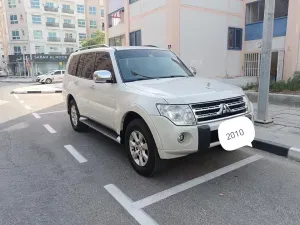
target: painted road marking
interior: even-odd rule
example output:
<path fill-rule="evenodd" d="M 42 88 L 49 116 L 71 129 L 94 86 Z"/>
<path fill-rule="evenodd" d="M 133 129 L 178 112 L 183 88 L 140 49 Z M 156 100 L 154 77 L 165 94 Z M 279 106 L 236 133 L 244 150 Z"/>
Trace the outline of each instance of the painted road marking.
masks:
<path fill-rule="evenodd" d="M 72 145 L 65 145 L 64 147 L 68 150 L 71 155 L 80 163 L 82 163 L 87 162 L 87 159 L 80 154 Z"/>
<path fill-rule="evenodd" d="M 17 99 L 20 99 L 18 98 L 20 97 L 15 94 L 12 95 Z"/>
<path fill-rule="evenodd" d="M 57 111 L 49 112 L 39 113 L 40 115 L 51 114 L 60 113 L 67 112 L 67 110 L 60 110 L 62 111 Z"/>
<path fill-rule="evenodd" d="M 32 109 L 30 106 L 26 105 L 24 105 L 25 108 L 29 110 Z"/>
<path fill-rule="evenodd" d="M 111 184 L 104 186 L 104 187 L 128 212 L 139 224 L 144 225 L 158 225 L 154 220 L 141 209 L 137 209 L 133 206 L 132 202 L 133 203 L 131 199 L 124 194 L 119 188 L 112 184 Z"/>
<path fill-rule="evenodd" d="M 57 133 L 49 124 L 45 124 L 44 126 L 49 132 L 53 134 L 56 133 Z"/>
<path fill-rule="evenodd" d="M 21 102 L 19 103 L 24 104 L 24 101 L 22 100 L 19 101 Z"/>
<path fill-rule="evenodd" d="M 250 157 L 232 164 L 200 177 L 194 179 L 176 186 L 161 192 L 155 194 L 138 201 L 134 202 L 133 205 L 136 209 L 141 209 L 145 207 L 160 201 L 174 195 L 191 188 L 203 183 L 221 176 L 227 173 L 235 170 L 260 159 L 264 157 L 258 155 L 254 155 Z"/>
<path fill-rule="evenodd" d="M 31 114 L 37 119 L 38 119 L 42 118 L 38 115 L 40 114 L 34 113 Z"/>
<path fill-rule="evenodd" d="M 8 102 L 9 101 L 0 100 L 0 105 L 2 105 Z"/>

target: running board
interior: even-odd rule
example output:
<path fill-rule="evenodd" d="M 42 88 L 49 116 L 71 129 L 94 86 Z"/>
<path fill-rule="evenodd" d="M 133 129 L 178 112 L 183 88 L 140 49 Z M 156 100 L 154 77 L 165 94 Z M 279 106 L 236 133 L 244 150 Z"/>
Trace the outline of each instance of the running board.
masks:
<path fill-rule="evenodd" d="M 81 122 L 97 131 L 106 136 L 110 138 L 118 143 L 122 143 L 121 142 L 120 136 L 117 135 L 117 133 L 106 127 L 100 124 L 89 119 L 84 117 L 80 117 L 80 122 Z"/>

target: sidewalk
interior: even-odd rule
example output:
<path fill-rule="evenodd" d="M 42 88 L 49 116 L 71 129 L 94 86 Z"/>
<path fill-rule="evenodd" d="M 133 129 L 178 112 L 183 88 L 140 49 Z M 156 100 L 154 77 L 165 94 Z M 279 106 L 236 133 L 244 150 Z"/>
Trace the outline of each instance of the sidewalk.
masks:
<path fill-rule="evenodd" d="M 30 94 L 47 93 L 61 93 L 62 91 L 62 83 L 46 84 L 41 84 L 37 83 L 37 84 L 29 86 L 27 86 L 19 88 L 16 89 L 11 92 L 13 94 Z"/>
<path fill-rule="evenodd" d="M 31 79 L 33 78 L 21 77 L 0 77 L 0 82 L 4 82 L 17 83 L 34 83 L 35 81 L 36 80 L 32 80 L 36 78 Z"/>
<path fill-rule="evenodd" d="M 300 108 L 280 105 L 269 105 L 269 117 L 273 119 L 273 123 L 267 126 L 261 125 L 256 124 L 255 128 L 256 132 L 256 139 L 260 139 L 266 143 L 270 143 L 278 145 L 279 147 L 287 149 L 287 154 L 291 146 L 295 148 L 300 149 Z M 253 103 L 255 114 L 256 116 L 257 110 L 257 103 Z M 274 152 L 274 146 L 269 150 Z"/>

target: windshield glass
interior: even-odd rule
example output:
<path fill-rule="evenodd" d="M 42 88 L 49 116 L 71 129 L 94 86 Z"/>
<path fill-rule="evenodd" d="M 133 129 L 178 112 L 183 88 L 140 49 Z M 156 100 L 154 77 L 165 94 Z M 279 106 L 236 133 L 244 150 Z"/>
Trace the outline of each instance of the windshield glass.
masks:
<path fill-rule="evenodd" d="M 193 76 L 187 67 L 180 61 L 176 55 L 171 52 L 166 50 L 148 49 L 136 49 L 132 50 L 124 50 L 116 51 L 116 56 L 118 63 L 120 71 L 122 77 L 124 82 L 129 82 L 138 80 L 142 80 L 163 78 L 184 77 Z"/>

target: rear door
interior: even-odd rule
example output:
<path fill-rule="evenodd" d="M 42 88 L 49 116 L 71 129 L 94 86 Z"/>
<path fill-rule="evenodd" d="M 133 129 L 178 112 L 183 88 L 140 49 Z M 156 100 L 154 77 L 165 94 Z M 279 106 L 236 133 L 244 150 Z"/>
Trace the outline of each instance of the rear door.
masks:
<path fill-rule="evenodd" d="M 53 81 L 56 82 L 60 81 L 61 79 L 61 72 L 62 71 L 58 70 L 54 72 L 53 75 Z"/>

